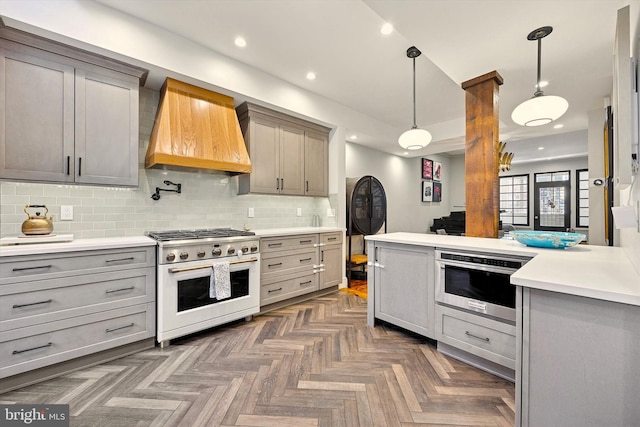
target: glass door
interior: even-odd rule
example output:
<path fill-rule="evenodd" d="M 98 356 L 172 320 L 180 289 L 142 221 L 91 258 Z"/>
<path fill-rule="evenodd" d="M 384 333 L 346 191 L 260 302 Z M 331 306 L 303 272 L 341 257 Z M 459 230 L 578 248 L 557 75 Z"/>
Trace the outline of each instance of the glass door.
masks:
<path fill-rule="evenodd" d="M 570 192 L 570 171 L 559 171 L 561 172 L 535 173 L 534 198 L 534 230 L 559 231 L 567 231 L 570 227 L 570 215 L 571 211 Z"/>

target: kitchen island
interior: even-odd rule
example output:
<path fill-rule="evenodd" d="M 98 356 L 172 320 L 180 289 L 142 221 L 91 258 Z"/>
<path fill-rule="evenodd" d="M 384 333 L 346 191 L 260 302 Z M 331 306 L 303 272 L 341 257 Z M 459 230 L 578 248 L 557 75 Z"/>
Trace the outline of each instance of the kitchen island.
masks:
<path fill-rule="evenodd" d="M 384 286 L 395 286 L 394 290 L 376 288 L 376 274 L 388 267 L 376 257 L 386 244 L 395 250 L 426 251 L 440 249 L 530 257 L 530 261 L 510 276 L 511 283 L 516 286 L 515 359 L 516 405 L 516 426 L 640 426 L 640 405 L 635 404 L 640 391 L 640 311 L 640 276 L 622 248 L 581 245 L 566 249 L 542 249 L 527 247 L 513 240 L 507 240 L 407 233 L 391 233 L 366 237 L 369 255 L 374 255 L 369 267 L 370 285 L 368 293 L 368 321 L 371 326 L 378 317 L 376 300 L 380 293 L 402 293 L 407 286 L 415 288 L 421 284 L 407 283 L 407 274 L 395 282 L 387 280 Z M 434 266 L 422 285 L 432 297 L 413 303 L 413 307 L 422 304 L 429 306 L 427 311 L 435 322 L 433 290 L 436 272 Z M 439 339 L 436 327 L 433 338 Z M 476 316 L 484 321 L 494 320 Z M 462 313 L 469 317 L 475 313 Z"/>

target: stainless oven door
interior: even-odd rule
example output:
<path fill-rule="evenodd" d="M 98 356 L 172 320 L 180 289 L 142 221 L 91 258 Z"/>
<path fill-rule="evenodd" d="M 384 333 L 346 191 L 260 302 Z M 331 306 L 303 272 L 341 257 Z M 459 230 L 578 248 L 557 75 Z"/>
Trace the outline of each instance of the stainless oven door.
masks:
<path fill-rule="evenodd" d="M 517 259 L 509 259 L 510 267 L 499 266 L 506 260 L 502 258 L 495 258 L 480 256 L 473 254 L 468 257 L 462 256 L 455 256 L 450 259 L 442 259 L 441 253 L 437 253 L 436 268 L 436 302 L 515 322 L 515 286 L 510 284 L 510 275 L 518 269 L 513 267 L 516 263 L 521 266 L 527 260 Z M 467 257 L 471 262 L 464 261 Z"/>
<path fill-rule="evenodd" d="M 206 260 L 159 266 L 158 276 L 157 303 L 158 307 L 157 340 L 161 342 L 252 315 L 259 312 L 260 289 L 259 289 L 260 259 L 259 254 L 228 260 Z M 213 272 L 213 264 L 221 262 L 229 262 L 231 297 L 219 300 L 209 297 L 209 289 Z"/>

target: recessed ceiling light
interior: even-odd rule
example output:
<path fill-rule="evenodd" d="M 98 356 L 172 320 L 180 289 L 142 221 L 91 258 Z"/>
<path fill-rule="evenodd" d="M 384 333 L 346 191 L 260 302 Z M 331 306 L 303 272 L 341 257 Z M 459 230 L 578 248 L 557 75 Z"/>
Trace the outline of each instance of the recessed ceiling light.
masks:
<path fill-rule="evenodd" d="M 380 31 L 380 33 L 383 35 L 388 35 L 392 33 L 393 31 L 393 26 L 389 23 L 385 23 L 381 26 Z"/>
<path fill-rule="evenodd" d="M 306 78 L 309 80 L 315 80 L 316 78 L 316 74 L 313 72 L 309 72 L 306 74 Z"/>
<path fill-rule="evenodd" d="M 351 140 L 357 140 L 357 138 L 358 138 L 356 134 L 354 134 L 349 137 Z"/>
<path fill-rule="evenodd" d="M 538 150 L 544 150 L 544 147 L 538 147 Z"/>
<path fill-rule="evenodd" d="M 563 128 L 564 125 L 562 124 L 557 124 L 553 126 L 554 129 L 558 129 Z"/>
<path fill-rule="evenodd" d="M 246 47 L 247 44 L 245 39 L 242 37 L 239 36 L 235 38 L 234 42 L 237 47 L 242 47 L 240 48 Z"/>

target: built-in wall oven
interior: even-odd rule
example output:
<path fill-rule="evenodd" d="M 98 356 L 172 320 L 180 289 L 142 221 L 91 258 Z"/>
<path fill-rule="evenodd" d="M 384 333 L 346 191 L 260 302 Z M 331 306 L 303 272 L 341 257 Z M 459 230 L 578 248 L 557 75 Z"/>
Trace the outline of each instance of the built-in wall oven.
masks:
<path fill-rule="evenodd" d="M 166 347 L 172 339 L 243 318 L 248 318 L 259 311 L 260 297 L 260 265 L 259 240 L 254 233 L 228 229 L 185 230 L 147 233 L 158 242 L 157 293 L 157 323 L 156 338 L 162 347 Z M 213 277 L 216 266 L 223 263 L 228 264 L 222 271 L 229 284 L 224 296 L 212 295 Z"/>
<path fill-rule="evenodd" d="M 531 258 L 506 255 L 466 252 L 461 252 L 450 250 L 436 250 L 436 302 L 513 322 L 516 320 L 515 303 L 515 286 L 510 283 L 510 275 L 527 262 Z"/>

